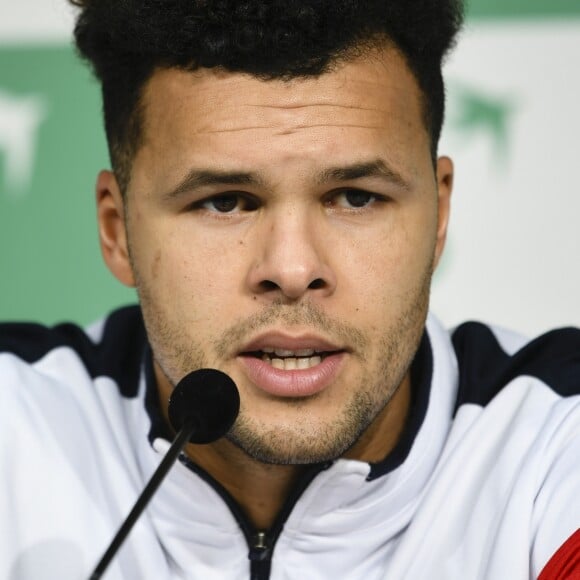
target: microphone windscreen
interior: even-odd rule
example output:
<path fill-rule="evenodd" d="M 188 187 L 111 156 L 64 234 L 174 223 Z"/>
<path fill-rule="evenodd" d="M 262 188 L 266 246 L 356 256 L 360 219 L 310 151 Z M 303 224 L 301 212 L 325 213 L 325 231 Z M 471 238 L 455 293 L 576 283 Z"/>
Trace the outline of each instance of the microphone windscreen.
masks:
<path fill-rule="evenodd" d="M 200 369 L 187 374 L 175 387 L 169 401 L 168 413 L 170 422 L 175 430 L 179 432 L 184 424 L 192 422 L 195 426 L 189 442 L 199 444 L 210 443 L 224 436 L 229 430 L 236 419 L 239 412 L 240 400 L 238 390 L 233 380 L 226 374 L 215 369 Z"/>

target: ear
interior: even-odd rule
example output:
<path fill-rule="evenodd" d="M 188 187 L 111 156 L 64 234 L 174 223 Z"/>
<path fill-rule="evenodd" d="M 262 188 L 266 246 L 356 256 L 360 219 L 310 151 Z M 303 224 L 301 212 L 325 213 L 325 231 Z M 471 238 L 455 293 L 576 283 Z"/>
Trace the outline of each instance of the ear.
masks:
<path fill-rule="evenodd" d="M 453 163 L 449 157 L 440 157 L 437 162 L 437 168 L 436 173 L 438 193 L 438 223 L 435 252 L 434 269 L 439 262 L 445 245 L 450 214 L 450 201 L 453 184 Z"/>
<path fill-rule="evenodd" d="M 124 213 L 125 209 L 123 198 L 115 176 L 111 171 L 101 171 L 98 176 L 96 187 L 96 195 L 100 245 L 104 260 L 109 269 L 120 282 L 131 287 L 136 286 L 129 257 L 125 219 Z"/>

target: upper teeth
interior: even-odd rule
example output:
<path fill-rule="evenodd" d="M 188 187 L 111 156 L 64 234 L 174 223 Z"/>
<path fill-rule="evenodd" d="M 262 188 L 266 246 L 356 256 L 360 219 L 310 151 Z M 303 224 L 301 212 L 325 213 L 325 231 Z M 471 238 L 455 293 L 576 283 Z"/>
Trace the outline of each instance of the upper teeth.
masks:
<path fill-rule="evenodd" d="M 315 350 L 311 349 L 288 350 L 284 349 L 278 349 L 266 347 L 262 349 L 263 352 L 269 354 L 274 354 L 280 357 L 310 357 L 315 354 Z"/>
<path fill-rule="evenodd" d="M 261 356 L 263 361 L 278 369 L 289 371 L 292 370 L 302 370 L 312 368 L 322 363 L 322 356 L 300 357 L 290 357 L 278 358 L 272 357 L 268 354 L 265 353 Z"/>

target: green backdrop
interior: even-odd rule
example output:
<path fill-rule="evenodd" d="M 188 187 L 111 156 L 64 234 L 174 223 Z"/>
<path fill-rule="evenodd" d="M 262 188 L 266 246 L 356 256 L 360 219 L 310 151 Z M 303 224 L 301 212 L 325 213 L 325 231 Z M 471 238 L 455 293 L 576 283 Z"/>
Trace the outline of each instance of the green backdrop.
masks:
<path fill-rule="evenodd" d="M 577 0 L 466 0 L 467 14 L 469 18 L 490 18 L 494 19 L 510 17 L 525 18 L 548 17 L 576 16 L 580 15 L 580 2 Z"/>

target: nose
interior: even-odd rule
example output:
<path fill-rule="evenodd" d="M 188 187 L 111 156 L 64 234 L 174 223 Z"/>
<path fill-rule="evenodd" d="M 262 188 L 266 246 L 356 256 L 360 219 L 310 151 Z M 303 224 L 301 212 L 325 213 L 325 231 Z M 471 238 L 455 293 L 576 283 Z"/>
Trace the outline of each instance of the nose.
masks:
<path fill-rule="evenodd" d="M 296 301 L 308 295 L 329 296 L 334 292 L 336 285 L 336 275 L 328 260 L 332 251 L 329 240 L 325 239 L 323 228 L 317 227 L 315 216 L 308 215 L 306 211 L 301 214 L 293 211 L 286 211 L 270 218 L 265 225 L 264 234 L 258 244 L 259 249 L 249 275 L 249 287 L 253 293 Z"/>

